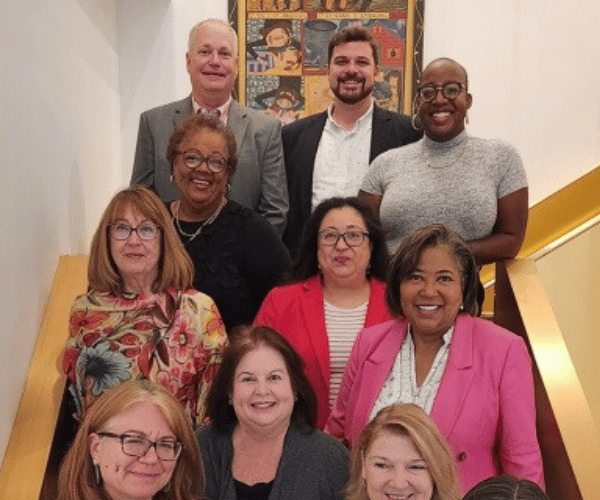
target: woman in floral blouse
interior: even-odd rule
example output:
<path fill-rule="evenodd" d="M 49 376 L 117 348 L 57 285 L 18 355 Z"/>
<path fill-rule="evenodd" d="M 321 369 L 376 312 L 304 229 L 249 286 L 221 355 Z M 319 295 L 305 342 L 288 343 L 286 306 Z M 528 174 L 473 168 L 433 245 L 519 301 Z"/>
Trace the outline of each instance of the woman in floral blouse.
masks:
<path fill-rule="evenodd" d="M 194 268 L 174 229 L 166 208 L 157 196 L 146 188 L 135 186 L 117 193 L 106 209 L 92 242 L 88 268 L 89 292 L 78 297 L 72 306 L 69 326 L 70 334 L 63 360 L 63 369 L 68 376 L 75 407 L 74 416 L 80 421 L 92 403 L 107 389 L 129 379 L 147 379 L 161 384 L 177 398 L 197 426 L 204 417 L 204 399 L 220 362 L 227 340 L 220 314 L 211 298 L 191 288 Z"/>

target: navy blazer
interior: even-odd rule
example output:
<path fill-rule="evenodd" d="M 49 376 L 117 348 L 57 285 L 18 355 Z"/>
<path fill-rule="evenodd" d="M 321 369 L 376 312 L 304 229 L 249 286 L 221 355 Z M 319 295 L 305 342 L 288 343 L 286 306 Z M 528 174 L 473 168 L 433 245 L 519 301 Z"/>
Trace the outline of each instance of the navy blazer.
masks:
<path fill-rule="evenodd" d="M 327 118 L 327 110 L 297 121 L 283 127 L 282 133 L 289 202 L 288 221 L 287 226 L 283 239 L 293 258 L 297 254 L 305 224 L 311 213 L 313 174 L 314 164 L 317 150 Z M 369 162 L 385 151 L 411 143 L 421 138 L 422 132 L 415 130 L 412 126 L 409 117 L 374 106 Z"/>

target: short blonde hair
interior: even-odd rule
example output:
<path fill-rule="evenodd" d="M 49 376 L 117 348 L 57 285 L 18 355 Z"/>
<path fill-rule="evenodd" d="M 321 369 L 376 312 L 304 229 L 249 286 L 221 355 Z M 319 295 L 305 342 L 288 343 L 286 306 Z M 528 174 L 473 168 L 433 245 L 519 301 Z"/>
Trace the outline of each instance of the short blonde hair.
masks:
<path fill-rule="evenodd" d="M 112 199 L 105 210 L 92 240 L 88 268 L 88 282 L 90 290 L 100 292 L 108 292 L 121 295 L 124 291 L 123 279 L 112 256 L 110 246 L 109 226 L 129 208 L 139 213 L 160 227 L 161 248 L 158 266 L 158 275 L 152 286 L 152 292 L 157 293 L 163 292 L 172 287 L 181 290 L 186 290 L 192 286 L 194 274 L 194 266 L 190 258 L 174 228 L 171 218 L 165 206 L 158 196 L 148 189 L 142 186 L 132 186 L 118 192 Z"/>
<path fill-rule="evenodd" d="M 90 408 L 61 466 L 59 476 L 59 500 L 103 500 L 107 497 L 101 486 L 97 485 L 90 449 L 89 440 L 90 434 L 102 431 L 109 420 L 137 404 L 147 402 L 154 404 L 163 414 L 176 438 L 182 443 L 183 447 L 172 475 L 167 492 L 161 491 L 154 496 L 155 500 L 201 500 L 203 492 L 204 479 L 201 455 L 194 433 L 191 422 L 178 401 L 162 387 L 146 380 L 137 380 L 124 382 L 104 393 Z"/>
<path fill-rule="evenodd" d="M 457 469 L 450 447 L 431 418 L 419 407 L 413 404 L 394 404 L 380 410 L 375 417 L 363 430 L 352 448 L 351 469 L 346 500 L 368 500 L 367 492 L 362 479 L 365 456 L 377 437 L 386 432 L 408 436 L 412 441 L 427 464 L 434 483 L 434 492 L 431 500 L 460 500 L 460 490 Z"/>
<path fill-rule="evenodd" d="M 233 50 L 234 56 L 238 56 L 238 37 L 236 31 L 232 28 L 230 24 L 223 20 L 214 18 L 210 18 L 199 22 L 193 26 L 190 32 L 188 40 L 188 50 L 192 49 L 194 38 L 197 30 L 204 25 L 211 26 L 219 26 L 225 28 L 229 32 L 232 37 L 234 43 L 233 46 Z"/>

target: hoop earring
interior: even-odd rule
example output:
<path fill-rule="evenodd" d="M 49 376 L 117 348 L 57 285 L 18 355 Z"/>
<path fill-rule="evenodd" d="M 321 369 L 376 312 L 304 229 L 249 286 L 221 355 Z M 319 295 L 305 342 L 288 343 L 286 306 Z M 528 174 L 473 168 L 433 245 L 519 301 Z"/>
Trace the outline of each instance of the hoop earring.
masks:
<path fill-rule="evenodd" d="M 468 112 L 466 112 L 465 115 L 465 123 L 468 124 L 469 122 Z"/>
<path fill-rule="evenodd" d="M 423 127 L 422 122 L 419 116 L 415 114 L 413 114 L 411 120 L 411 124 L 413 128 L 417 131 L 423 131 Z"/>
<path fill-rule="evenodd" d="M 173 174 L 171 174 L 169 178 L 171 184 L 172 183 L 173 185 L 174 178 Z"/>
<path fill-rule="evenodd" d="M 413 128 L 417 131 L 423 131 L 423 125 L 421 120 L 419 116 L 418 115 L 418 105 L 417 107 L 418 99 L 418 94 L 415 94 L 412 105 L 412 111 L 411 124 Z"/>

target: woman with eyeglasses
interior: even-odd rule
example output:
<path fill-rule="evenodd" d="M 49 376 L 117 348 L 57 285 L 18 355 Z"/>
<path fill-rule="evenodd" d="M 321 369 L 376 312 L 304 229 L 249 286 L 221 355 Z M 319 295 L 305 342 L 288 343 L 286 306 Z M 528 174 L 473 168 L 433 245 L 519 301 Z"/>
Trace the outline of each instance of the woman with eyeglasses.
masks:
<path fill-rule="evenodd" d="M 201 455 L 190 421 L 178 401 L 162 387 L 147 381 L 128 381 L 110 390 L 101 396 L 87 414 L 67 455 L 62 464 L 59 476 L 59 500 L 107 499 L 116 500 L 202 500 L 204 485 Z"/>
<path fill-rule="evenodd" d="M 384 282 L 388 259 L 384 236 L 369 207 L 355 197 L 327 199 L 318 205 L 307 221 L 298 258 L 293 267 L 291 283 L 274 289 L 269 293 L 255 319 L 255 323 L 271 326 L 277 330 L 290 342 L 303 358 L 307 375 L 317 394 L 318 408 L 318 427 L 323 429 L 339 387 L 344 369 L 356 335 L 365 327 L 386 321 L 390 318 L 385 307 Z"/>
<path fill-rule="evenodd" d="M 210 297 L 192 288 L 193 265 L 174 229 L 168 213 L 162 201 L 147 188 L 136 186 L 118 192 L 106 208 L 92 241 L 88 267 L 88 292 L 75 300 L 70 312 L 69 337 L 63 359 L 63 368 L 69 379 L 69 391 L 73 398 L 73 414 L 80 422 L 96 399 L 108 389 L 130 379 L 147 379 L 161 384 L 175 396 L 196 425 L 201 424 L 204 414 L 204 399 L 220 362 L 227 339 L 219 311 Z"/>
<path fill-rule="evenodd" d="M 416 229 L 431 223 L 441 223 L 453 229 L 465 239 L 477 262 L 481 265 L 516 256 L 523 242 L 528 214 L 528 192 L 526 175 L 520 156 L 512 146 L 503 141 L 477 138 L 468 135 L 465 129 L 467 113 L 473 101 L 468 89 L 467 71 L 453 59 L 441 58 L 433 61 L 424 69 L 415 98 L 416 113 L 413 119 L 414 127 L 425 130 L 423 139 L 413 144 L 388 151 L 374 160 L 365 176 L 359 196 L 375 209 L 387 233 L 389 249 L 393 253 L 403 240 Z"/>
<path fill-rule="evenodd" d="M 289 254 L 270 224 L 256 213 L 227 198 L 227 194 L 237 161 L 236 144 L 233 132 L 216 117 L 204 115 L 193 115 L 176 129 L 170 140 L 167 156 L 171 166 L 172 180 L 181 194 L 181 199 L 170 203 L 168 207 L 180 237 L 192 259 L 196 272 L 193 286 L 211 296 L 216 302 L 228 331 L 237 326 L 251 323 L 264 298 L 290 264 Z"/>

